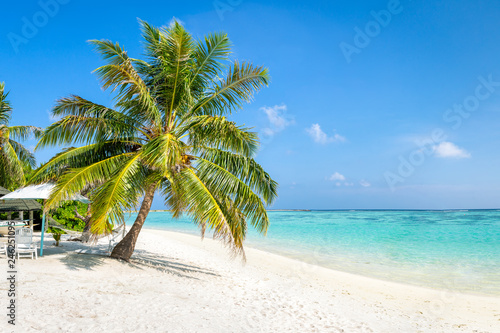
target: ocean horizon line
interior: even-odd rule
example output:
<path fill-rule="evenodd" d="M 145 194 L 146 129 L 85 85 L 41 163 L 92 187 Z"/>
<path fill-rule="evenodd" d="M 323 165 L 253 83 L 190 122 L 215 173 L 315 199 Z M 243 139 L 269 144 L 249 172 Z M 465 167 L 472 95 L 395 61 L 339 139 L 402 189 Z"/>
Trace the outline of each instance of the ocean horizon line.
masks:
<path fill-rule="evenodd" d="M 416 209 L 407 208 L 397 209 L 388 209 L 384 208 L 378 209 L 369 208 L 365 209 L 356 209 L 351 209 L 267 209 L 268 212 L 335 212 L 362 211 L 366 212 L 373 211 L 381 211 L 379 212 L 388 211 L 399 211 L 403 212 L 416 211 L 426 212 L 424 211 L 433 212 L 444 212 L 477 211 L 500 211 L 500 208 L 457 208 L 435 209 L 426 209 L 422 208 Z M 159 209 L 155 210 L 150 210 L 150 212 L 170 212 L 170 210 L 164 209 Z M 124 213 L 136 213 L 140 210 L 128 210 Z"/>

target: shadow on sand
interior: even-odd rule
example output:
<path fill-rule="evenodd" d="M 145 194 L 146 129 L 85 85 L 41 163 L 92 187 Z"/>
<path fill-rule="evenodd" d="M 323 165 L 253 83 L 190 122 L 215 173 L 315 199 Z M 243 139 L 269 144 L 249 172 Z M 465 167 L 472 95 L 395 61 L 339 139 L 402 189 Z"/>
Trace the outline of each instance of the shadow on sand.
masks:
<path fill-rule="evenodd" d="M 136 250 L 131 258 L 130 262 L 120 261 L 120 263 L 139 270 L 152 269 L 162 272 L 185 278 L 194 279 L 200 279 L 204 276 L 219 276 L 213 271 L 209 269 L 187 264 L 180 259 L 142 250 Z M 88 246 L 78 243 L 71 247 L 71 243 L 65 242 L 62 247 L 47 246 L 44 250 L 44 256 L 48 256 L 60 254 L 67 254 L 59 259 L 69 270 L 93 270 L 95 267 L 104 265 L 115 260 L 109 257 L 108 247 L 103 245 Z"/>
<path fill-rule="evenodd" d="M 193 279 L 200 279 L 203 275 L 216 276 L 220 276 L 212 271 L 212 270 L 196 266 L 183 263 L 182 260 L 142 250 L 136 250 L 129 263 L 126 264 L 138 269 L 151 268 L 155 269 L 159 271 L 175 275 L 181 277 Z"/>
<path fill-rule="evenodd" d="M 71 252 L 64 257 L 59 260 L 65 264 L 68 269 L 73 270 L 92 270 L 94 267 L 103 265 L 108 257 L 103 255 L 93 254 L 83 254 Z"/>

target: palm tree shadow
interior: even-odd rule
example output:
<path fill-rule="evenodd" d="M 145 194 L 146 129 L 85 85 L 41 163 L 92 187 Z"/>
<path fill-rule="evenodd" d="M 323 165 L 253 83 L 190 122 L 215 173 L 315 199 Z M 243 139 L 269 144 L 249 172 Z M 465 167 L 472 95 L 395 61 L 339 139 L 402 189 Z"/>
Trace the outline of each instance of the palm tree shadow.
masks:
<path fill-rule="evenodd" d="M 59 260 L 64 264 L 71 270 L 82 270 L 80 269 L 88 270 L 92 270 L 94 267 L 103 265 L 108 257 L 104 255 L 93 254 L 77 253 L 73 252 L 68 254 L 64 257 Z"/>
<path fill-rule="evenodd" d="M 206 276 L 221 276 L 212 270 L 193 265 L 186 264 L 179 258 L 168 257 L 160 254 L 142 250 L 135 250 L 134 254 L 129 262 L 121 262 L 135 269 L 143 270 L 146 269 L 154 269 L 162 273 L 166 273 L 185 278 L 199 280 Z M 106 247 L 93 246 L 91 252 L 66 252 L 66 255 L 59 260 L 71 270 L 93 270 L 94 267 L 104 265 L 115 259 L 110 258 Z M 64 251 L 58 251 L 59 254 Z"/>
<path fill-rule="evenodd" d="M 203 276 L 221 276 L 213 271 L 208 269 L 183 263 L 180 259 L 176 258 L 168 257 L 154 253 L 142 250 L 136 250 L 128 265 L 134 268 L 139 269 L 151 268 L 166 273 L 172 274 L 181 277 L 200 280 Z"/>

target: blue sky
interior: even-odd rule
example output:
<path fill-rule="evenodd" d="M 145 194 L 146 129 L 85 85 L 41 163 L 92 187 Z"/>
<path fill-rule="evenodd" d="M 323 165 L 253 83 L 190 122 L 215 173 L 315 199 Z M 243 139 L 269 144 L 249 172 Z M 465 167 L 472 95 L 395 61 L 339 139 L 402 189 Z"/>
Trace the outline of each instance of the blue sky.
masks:
<path fill-rule="evenodd" d="M 500 152 L 500 3 L 493 1 L 264 1 L 230 0 L 176 2 L 162 1 L 111 1 L 43 0 L 3 4 L 0 24 L 0 81 L 5 81 L 14 109 L 12 124 L 28 124 L 44 127 L 50 124 L 49 112 L 57 98 L 75 94 L 112 106 L 111 96 L 100 89 L 97 78 L 90 72 L 102 64 L 86 41 L 105 38 L 120 42 L 133 57 L 142 57 L 137 17 L 156 25 L 166 25 L 176 16 L 196 38 L 214 31 L 226 31 L 233 43 L 235 57 L 268 67 L 272 78 L 271 85 L 257 94 L 254 101 L 233 117 L 236 121 L 255 128 L 262 138 L 262 148 L 256 158 L 280 184 L 279 197 L 273 208 L 349 209 L 372 208 L 500 208 Z M 48 160 L 58 149 L 47 149 L 36 153 L 39 163 Z M 154 208 L 163 208 L 162 201 L 156 198 Z M 34 140 L 25 144 L 34 148 Z"/>

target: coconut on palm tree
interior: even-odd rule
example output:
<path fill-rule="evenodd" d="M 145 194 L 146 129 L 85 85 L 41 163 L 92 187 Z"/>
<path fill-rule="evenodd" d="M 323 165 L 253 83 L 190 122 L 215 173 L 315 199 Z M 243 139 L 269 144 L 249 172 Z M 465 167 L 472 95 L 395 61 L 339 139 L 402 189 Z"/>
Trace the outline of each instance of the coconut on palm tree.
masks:
<path fill-rule="evenodd" d="M 97 104 L 79 96 L 71 96 L 58 100 L 52 115 L 63 118 L 47 128 L 39 142 L 37 148 L 56 145 L 81 145 L 65 149 L 40 168 L 31 179 L 33 183 L 57 178 L 57 186 L 44 209 L 49 209 L 90 184 L 96 184 L 91 211 L 92 222 L 91 232 L 96 235 L 110 232 L 114 226 L 124 222 L 124 210 L 133 209 L 142 201 L 137 218 L 128 233 L 112 252 L 111 257 L 127 260 L 131 257 L 140 231 L 150 210 L 155 193 L 162 195 L 174 218 L 186 213 L 200 227 L 203 235 L 207 228 L 236 252 L 244 255 L 243 244 L 249 223 L 261 233 L 266 233 L 269 223 L 266 207 L 277 197 L 277 184 L 254 159 L 259 144 L 257 134 L 250 129 L 237 125 L 226 117 L 252 99 L 253 93 L 268 84 L 268 70 L 246 62 L 230 61 L 230 41 L 225 33 L 208 34 L 203 40 L 196 40 L 176 21 L 168 27 L 157 28 L 140 21 L 146 56 L 145 60 L 131 58 L 118 43 L 105 40 L 90 42 L 105 61 L 105 65 L 95 70 L 104 88 L 114 92 L 115 104 L 113 108 Z"/>
<path fill-rule="evenodd" d="M 0 186 L 12 190 L 25 184 L 25 172 L 35 167 L 35 159 L 33 154 L 18 141 L 27 139 L 33 134 L 37 135 L 41 133 L 41 129 L 33 126 L 9 126 L 9 122 L 12 114 L 12 108 L 7 98 L 9 93 L 5 91 L 5 84 L 0 81 Z"/>

